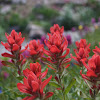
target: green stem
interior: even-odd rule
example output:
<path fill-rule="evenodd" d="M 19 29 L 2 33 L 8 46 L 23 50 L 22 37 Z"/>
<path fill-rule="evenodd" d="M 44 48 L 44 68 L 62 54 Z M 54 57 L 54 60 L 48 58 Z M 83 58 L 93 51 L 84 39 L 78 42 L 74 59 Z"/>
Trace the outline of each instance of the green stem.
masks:
<path fill-rule="evenodd" d="M 61 87 L 63 100 L 66 100 L 66 97 L 64 95 L 64 86 L 62 84 L 61 77 L 59 73 L 59 81 L 58 85 L 59 83 Z M 67 98 L 67 100 L 68 100 L 68 99 Z"/>

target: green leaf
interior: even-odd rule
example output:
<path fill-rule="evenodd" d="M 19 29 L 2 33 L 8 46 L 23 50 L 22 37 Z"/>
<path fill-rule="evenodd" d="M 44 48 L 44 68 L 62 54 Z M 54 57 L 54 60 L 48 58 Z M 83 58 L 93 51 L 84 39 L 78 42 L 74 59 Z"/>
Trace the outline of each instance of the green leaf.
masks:
<path fill-rule="evenodd" d="M 17 77 L 18 80 L 22 81 L 24 77 L 25 76 L 21 76 Z"/>
<path fill-rule="evenodd" d="M 67 87 L 64 92 L 64 96 L 69 92 L 72 86 L 76 83 L 76 79 L 74 78 L 73 78 Z"/>
<path fill-rule="evenodd" d="M 50 81 L 49 84 L 57 88 L 61 87 L 59 84 L 54 81 Z"/>
<path fill-rule="evenodd" d="M 3 61 L 4 64 L 8 66 L 6 67 L 10 67 L 14 69 L 15 68 L 16 68 L 14 64 L 8 61 Z"/>
<path fill-rule="evenodd" d="M 48 59 L 43 57 L 41 58 L 44 63 L 51 66 L 51 67 L 56 68 L 54 64 L 53 65 L 50 61 L 46 60 Z"/>

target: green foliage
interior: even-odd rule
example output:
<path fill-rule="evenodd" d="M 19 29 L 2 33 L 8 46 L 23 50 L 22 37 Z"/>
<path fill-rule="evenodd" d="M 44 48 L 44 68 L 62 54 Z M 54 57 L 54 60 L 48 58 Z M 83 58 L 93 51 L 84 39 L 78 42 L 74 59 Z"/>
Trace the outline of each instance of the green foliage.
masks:
<path fill-rule="evenodd" d="M 44 22 L 43 24 L 42 22 L 43 29 L 44 27 L 45 32 L 50 32 L 50 27 L 53 26 L 49 23 L 51 22 Z"/>
<path fill-rule="evenodd" d="M 9 27 L 8 22 L 6 15 L 0 14 L 0 27 L 1 27 L 6 31 L 8 28 Z"/>
<path fill-rule="evenodd" d="M 74 79 L 72 79 L 68 86 L 66 88 L 64 92 L 64 96 L 67 94 L 75 83 L 76 81 L 75 77 Z"/>
<path fill-rule="evenodd" d="M 80 17 L 80 21 L 84 23 L 85 24 L 89 24 L 90 23 L 92 18 L 97 16 L 95 16 L 95 13 L 92 8 L 88 7 L 78 7 L 77 12 L 79 12 Z"/>
<path fill-rule="evenodd" d="M 21 18 L 18 14 L 14 13 L 15 14 L 12 14 L 8 20 L 8 23 L 10 27 L 15 26 L 17 26 L 21 29 L 19 30 L 23 32 L 25 29 L 28 23 L 28 22 L 25 18 Z"/>
<path fill-rule="evenodd" d="M 85 37 L 85 39 L 89 42 L 87 43 L 91 43 L 90 50 L 91 48 L 90 56 L 94 55 L 93 54 L 92 50 L 96 48 L 94 47 L 97 46 L 99 47 L 100 37 L 100 29 L 97 29 L 97 31 L 96 29 L 94 33 L 88 33 Z"/>
<path fill-rule="evenodd" d="M 69 30 L 73 27 L 77 27 L 78 25 L 78 23 L 70 17 L 68 15 L 67 17 L 67 13 L 66 15 L 62 17 L 62 18 L 58 20 L 58 24 L 61 26 L 65 26 L 64 27 L 65 30 Z"/>
<path fill-rule="evenodd" d="M 5 31 L 2 33 L 2 36 L 5 32 L 8 32 L 10 28 L 15 27 L 16 26 L 19 27 L 19 31 L 24 32 L 26 31 L 26 27 L 28 23 L 28 20 L 26 18 L 22 18 L 19 16 L 19 14 L 16 13 L 10 13 L 10 14 L 0 14 L 0 28 L 1 30 L 0 31 L 1 31 L 0 33 L 0 35 L 3 30 Z M 1 28 L 2 28 L 2 29 Z"/>
<path fill-rule="evenodd" d="M 5 30 L 1 25 L 0 28 L 0 41 L 5 41 L 6 40 L 5 35 Z"/>
<path fill-rule="evenodd" d="M 42 17 L 43 15 L 43 19 L 46 20 L 52 20 L 52 18 L 56 18 L 54 17 L 58 16 L 58 12 L 55 10 L 51 8 L 47 8 L 49 7 L 43 5 L 42 7 L 41 5 L 38 7 L 33 8 L 32 12 L 33 18 L 37 19 L 37 16 L 41 15 Z"/>
<path fill-rule="evenodd" d="M 55 88 L 60 88 L 61 86 L 57 83 L 55 81 L 51 81 L 48 83 L 52 86 L 57 87 Z"/>
<path fill-rule="evenodd" d="M 70 30 L 72 27 L 77 27 L 79 23 L 77 19 L 77 15 L 75 15 L 74 10 L 73 10 L 73 5 L 66 5 L 61 13 L 59 17 L 57 23 L 61 26 L 64 26 L 64 28 L 65 30 Z M 76 17 L 75 17 L 76 16 Z"/>

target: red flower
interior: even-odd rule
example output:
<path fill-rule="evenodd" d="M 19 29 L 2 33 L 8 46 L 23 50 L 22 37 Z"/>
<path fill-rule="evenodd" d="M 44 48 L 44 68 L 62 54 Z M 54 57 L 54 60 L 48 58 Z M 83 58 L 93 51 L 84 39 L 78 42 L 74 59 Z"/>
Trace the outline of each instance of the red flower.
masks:
<path fill-rule="evenodd" d="M 28 75 L 30 72 L 31 71 L 38 77 L 44 78 L 44 76 L 45 78 L 48 71 L 48 69 L 46 69 L 46 71 L 42 73 L 41 72 L 41 65 L 37 62 L 35 63 L 30 63 L 30 69 L 26 68 L 26 70 L 23 70 L 24 75 L 27 77 L 28 77 Z"/>
<path fill-rule="evenodd" d="M 74 55 L 73 57 L 71 53 L 71 58 L 72 58 L 78 62 L 79 63 L 74 63 L 77 65 L 82 66 L 83 65 L 81 60 L 83 60 L 84 59 L 87 63 L 88 59 L 87 59 L 89 56 L 88 51 L 83 48 L 80 48 L 78 53 L 76 49 L 74 49 L 74 51 L 76 55 L 76 58 Z"/>
<path fill-rule="evenodd" d="M 7 43 L 5 43 L 1 42 L 2 46 L 3 44 L 7 50 L 11 52 L 17 51 L 21 49 L 21 45 L 23 42 L 25 38 L 23 38 L 21 37 L 21 33 L 20 31 L 18 35 L 16 31 L 15 33 L 15 30 L 12 30 L 11 34 L 9 36 L 6 34 L 5 34 L 7 39 Z"/>
<path fill-rule="evenodd" d="M 81 69 L 80 73 L 82 77 L 89 87 L 90 89 L 90 94 L 93 99 L 95 96 L 96 96 L 100 89 L 100 83 L 99 85 L 100 77 L 100 56 L 98 55 L 93 55 L 91 59 L 88 61 L 88 65 L 86 64 L 84 60 L 82 60 L 83 64 L 87 70 L 86 75 L 84 74 L 82 74 L 82 70 Z M 94 93 L 95 91 L 95 95 Z"/>
<path fill-rule="evenodd" d="M 100 47 L 99 49 L 96 45 L 95 49 L 93 49 L 93 52 L 98 55 L 100 55 Z"/>
<path fill-rule="evenodd" d="M 77 49 L 74 49 L 75 55 L 76 53 L 76 58 L 74 55 L 73 57 L 71 53 L 71 58 L 72 58 L 78 62 L 79 63 L 75 63 L 75 64 L 80 66 L 81 68 L 83 65 L 82 60 L 84 59 L 87 63 L 88 59 L 90 50 L 89 46 L 90 48 L 90 43 L 88 46 L 85 39 L 81 39 L 80 42 L 76 41 L 76 45 Z"/>
<path fill-rule="evenodd" d="M 7 43 L 3 43 L 1 40 L 1 44 L 10 52 L 10 54 L 5 52 L 5 53 L 2 54 L 3 57 L 7 57 L 12 58 L 12 64 L 13 62 L 15 66 L 19 68 L 18 69 L 19 75 L 21 71 L 20 72 L 19 64 L 22 66 L 25 62 L 25 60 L 21 54 L 23 52 L 27 49 L 27 45 L 25 48 L 26 49 L 21 50 L 21 45 L 23 42 L 25 38 L 23 38 L 21 37 L 21 33 L 20 31 L 18 35 L 17 32 L 14 30 L 13 29 L 10 35 L 5 34 L 7 39 Z M 5 62 L 4 60 L 3 63 Z"/>
<path fill-rule="evenodd" d="M 71 60 L 70 58 L 66 59 L 66 57 L 69 53 L 70 49 L 68 47 L 67 49 L 68 43 L 66 39 L 63 35 L 63 32 L 64 28 L 63 27 L 61 28 L 60 29 L 59 25 L 55 24 L 54 27 L 52 27 L 50 28 L 51 34 L 48 34 L 49 38 L 48 40 L 45 40 L 45 43 L 49 50 L 44 50 L 44 53 L 48 55 L 48 56 L 47 60 L 51 62 L 49 63 L 54 63 L 52 64 L 56 65 L 56 70 L 58 66 L 58 68 L 63 68 L 61 67 L 63 63 L 64 64 L 65 64 Z"/>
<path fill-rule="evenodd" d="M 54 26 L 50 28 L 51 35 L 52 34 L 59 32 L 60 36 L 61 34 L 62 36 L 64 29 L 63 25 L 61 29 L 58 24 L 54 24 Z"/>
<path fill-rule="evenodd" d="M 53 94 L 53 92 L 49 92 L 45 94 L 43 91 L 43 90 L 47 84 L 48 84 L 52 77 L 51 75 L 48 79 L 47 79 L 43 81 L 42 82 L 42 78 L 44 78 L 46 76 L 47 72 L 48 71 L 46 71 L 42 73 L 41 72 L 41 67 L 39 63 L 34 64 L 36 63 L 32 64 L 30 64 L 30 69 L 27 69 L 23 71 L 23 72 L 25 76 L 23 81 L 23 85 L 22 83 L 18 83 L 17 86 L 20 91 L 24 93 L 31 94 L 31 96 L 28 96 L 22 100 L 34 100 L 36 98 L 42 98 L 40 99 L 45 98 L 44 100 L 45 100 L 52 96 Z M 39 78 L 37 74 L 37 73 L 40 73 Z"/>
<path fill-rule="evenodd" d="M 76 41 L 76 44 L 75 42 L 78 52 L 80 48 L 84 48 L 85 49 L 89 52 L 90 52 L 90 47 L 89 49 L 90 45 L 89 43 L 87 46 L 87 43 L 85 39 L 81 39 L 80 42 Z"/>
<path fill-rule="evenodd" d="M 92 82 L 96 82 L 100 80 L 100 56 L 99 55 L 95 55 L 88 61 L 88 65 L 86 64 L 84 60 L 82 60 L 83 64 L 87 70 L 87 71 L 86 75 L 84 75 L 80 74 L 83 76 L 83 78 L 87 79 Z M 84 76 L 85 76 L 86 77 L 84 77 Z"/>
<path fill-rule="evenodd" d="M 32 59 L 35 61 L 43 55 L 43 51 L 44 47 L 42 43 L 41 45 L 39 39 L 38 41 L 34 40 L 31 40 L 29 44 L 29 50 L 28 50 L 30 54 Z"/>

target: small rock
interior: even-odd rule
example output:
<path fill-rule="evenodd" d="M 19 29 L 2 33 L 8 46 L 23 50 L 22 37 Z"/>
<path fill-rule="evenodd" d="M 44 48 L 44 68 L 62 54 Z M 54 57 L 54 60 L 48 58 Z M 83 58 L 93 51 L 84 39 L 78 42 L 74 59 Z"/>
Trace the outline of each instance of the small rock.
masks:
<path fill-rule="evenodd" d="M 18 4 L 19 3 L 26 4 L 27 2 L 27 0 L 12 0 L 12 3 Z"/>
<path fill-rule="evenodd" d="M 31 39 L 40 39 L 42 35 L 46 34 L 45 33 L 42 27 L 32 24 L 31 24 L 29 25 L 28 26 L 29 31 L 30 29 L 29 36 Z"/>
<path fill-rule="evenodd" d="M 9 12 L 10 10 L 11 12 L 11 6 L 7 5 L 2 7 L 0 12 L 3 14 L 5 14 Z"/>
<path fill-rule="evenodd" d="M 74 42 L 81 39 L 81 38 L 78 31 L 72 32 L 73 31 L 68 31 L 66 32 L 65 30 L 64 35 L 70 35 L 72 40 L 72 42 Z"/>

